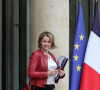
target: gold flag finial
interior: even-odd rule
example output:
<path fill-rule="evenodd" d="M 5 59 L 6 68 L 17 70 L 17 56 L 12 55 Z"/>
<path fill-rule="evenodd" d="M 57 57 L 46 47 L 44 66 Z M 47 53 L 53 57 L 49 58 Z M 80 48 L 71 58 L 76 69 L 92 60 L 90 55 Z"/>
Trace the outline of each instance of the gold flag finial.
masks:
<path fill-rule="evenodd" d="M 95 1 L 98 2 L 98 0 Z"/>
<path fill-rule="evenodd" d="M 77 0 L 80 2 L 82 0 Z"/>

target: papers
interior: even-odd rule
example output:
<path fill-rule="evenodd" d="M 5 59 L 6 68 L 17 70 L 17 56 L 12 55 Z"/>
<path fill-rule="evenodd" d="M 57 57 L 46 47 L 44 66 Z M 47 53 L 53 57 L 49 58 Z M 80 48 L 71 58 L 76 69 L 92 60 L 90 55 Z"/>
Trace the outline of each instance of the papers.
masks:
<path fill-rule="evenodd" d="M 60 56 L 57 60 L 57 64 L 58 68 L 59 69 L 63 70 L 68 60 L 68 58 L 64 56 Z M 58 83 L 60 77 L 58 73 L 56 76 L 55 74 L 55 83 Z"/>

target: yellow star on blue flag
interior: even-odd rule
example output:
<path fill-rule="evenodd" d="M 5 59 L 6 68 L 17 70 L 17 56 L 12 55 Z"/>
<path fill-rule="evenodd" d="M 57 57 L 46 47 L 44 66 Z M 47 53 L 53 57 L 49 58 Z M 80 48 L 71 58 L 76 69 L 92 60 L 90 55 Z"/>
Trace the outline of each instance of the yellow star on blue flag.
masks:
<path fill-rule="evenodd" d="M 79 36 L 81 41 L 82 39 L 83 41 L 84 36 L 82 34 Z"/>

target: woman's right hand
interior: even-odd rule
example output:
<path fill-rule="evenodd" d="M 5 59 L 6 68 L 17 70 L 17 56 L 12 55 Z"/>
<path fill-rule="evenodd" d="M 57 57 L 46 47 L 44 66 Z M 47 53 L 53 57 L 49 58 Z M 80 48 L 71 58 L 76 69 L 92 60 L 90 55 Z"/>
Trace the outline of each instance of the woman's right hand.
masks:
<path fill-rule="evenodd" d="M 48 76 L 53 76 L 57 74 L 58 72 L 58 70 L 50 70 L 52 71 L 48 71 Z"/>

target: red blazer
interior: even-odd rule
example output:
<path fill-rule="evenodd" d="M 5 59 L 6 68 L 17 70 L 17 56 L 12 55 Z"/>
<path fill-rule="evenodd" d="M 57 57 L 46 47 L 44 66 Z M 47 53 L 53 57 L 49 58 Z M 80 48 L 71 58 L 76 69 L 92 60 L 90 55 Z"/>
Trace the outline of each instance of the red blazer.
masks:
<path fill-rule="evenodd" d="M 31 79 L 30 84 L 33 85 L 41 87 L 46 87 L 43 85 L 47 84 L 47 80 L 48 74 L 47 76 L 48 68 L 48 64 L 47 59 L 48 59 L 47 55 L 44 54 L 41 50 L 41 49 L 38 50 L 32 53 L 32 55 L 31 55 L 28 69 L 28 75 Z M 56 60 L 55 56 L 51 53 L 49 51 L 49 53 L 54 61 L 56 62 Z"/>

